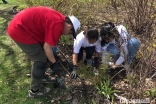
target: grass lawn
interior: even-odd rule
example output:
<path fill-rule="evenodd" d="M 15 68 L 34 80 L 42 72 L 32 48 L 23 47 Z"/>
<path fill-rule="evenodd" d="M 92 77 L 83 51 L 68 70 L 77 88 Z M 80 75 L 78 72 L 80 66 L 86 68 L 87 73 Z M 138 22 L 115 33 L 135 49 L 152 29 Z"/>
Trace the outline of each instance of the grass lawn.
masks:
<path fill-rule="evenodd" d="M 30 89 L 30 78 L 26 76 L 26 73 L 29 73 L 31 68 L 31 64 L 30 60 L 27 59 L 25 55 L 11 39 L 6 34 L 6 29 L 9 22 L 13 16 L 7 12 L 10 11 L 13 6 L 20 4 L 21 3 L 17 1 L 19 0 L 7 0 L 8 2 L 8 4 L 3 4 L 1 0 L 0 3 L 0 104 L 48 104 L 48 102 L 51 98 L 50 97 L 46 97 L 35 99 L 31 99 L 27 98 L 29 87 Z"/>

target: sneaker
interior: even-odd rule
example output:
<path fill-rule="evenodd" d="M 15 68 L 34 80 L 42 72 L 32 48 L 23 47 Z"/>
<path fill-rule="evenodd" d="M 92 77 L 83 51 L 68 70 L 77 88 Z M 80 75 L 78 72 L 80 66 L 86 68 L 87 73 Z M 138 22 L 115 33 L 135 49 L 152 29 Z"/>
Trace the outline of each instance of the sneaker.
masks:
<path fill-rule="evenodd" d="M 56 73 L 53 71 L 54 70 L 49 67 L 50 66 L 45 66 L 47 67 L 45 73 L 47 75 L 54 75 Z"/>
<path fill-rule="evenodd" d="M 30 98 L 34 98 L 43 96 L 47 96 L 51 91 L 51 89 L 50 88 L 46 88 L 42 87 L 44 88 L 39 89 L 39 91 L 35 92 L 35 93 L 30 90 L 29 91 L 28 97 Z"/>
<path fill-rule="evenodd" d="M 50 75 L 46 75 L 42 78 L 42 82 L 46 84 L 51 83 L 55 83 L 56 79 L 56 77 L 48 76 Z"/>
<path fill-rule="evenodd" d="M 12 9 L 12 11 L 14 14 L 18 13 L 18 6 L 14 6 Z"/>
<path fill-rule="evenodd" d="M 7 4 L 8 2 L 6 0 L 2 0 L 4 4 Z"/>

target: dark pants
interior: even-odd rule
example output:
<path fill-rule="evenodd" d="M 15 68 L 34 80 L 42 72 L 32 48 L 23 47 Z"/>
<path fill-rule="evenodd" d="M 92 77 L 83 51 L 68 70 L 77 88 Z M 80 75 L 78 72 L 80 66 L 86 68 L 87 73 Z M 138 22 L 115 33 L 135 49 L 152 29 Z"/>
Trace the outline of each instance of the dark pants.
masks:
<path fill-rule="evenodd" d="M 81 47 L 79 52 L 78 55 L 78 59 L 79 61 L 82 60 L 83 56 L 83 52 L 85 49 L 86 53 L 86 59 L 91 59 L 95 51 L 95 46 L 90 46 L 92 47 L 85 47 L 87 48 Z"/>
<path fill-rule="evenodd" d="M 41 88 L 42 86 L 42 79 L 45 73 L 47 60 L 47 56 L 46 56 L 42 46 L 39 44 L 24 44 L 17 42 L 16 43 L 23 51 L 24 52 L 26 53 L 31 60 L 32 61 L 34 62 L 31 73 L 31 83 L 30 85 L 31 89 L 36 90 Z"/>

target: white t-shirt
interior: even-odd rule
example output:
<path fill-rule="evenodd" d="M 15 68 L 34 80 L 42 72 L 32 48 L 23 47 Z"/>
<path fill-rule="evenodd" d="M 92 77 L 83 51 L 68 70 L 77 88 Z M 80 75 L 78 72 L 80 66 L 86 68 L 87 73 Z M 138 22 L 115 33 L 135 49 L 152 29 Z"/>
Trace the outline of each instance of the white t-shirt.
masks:
<path fill-rule="evenodd" d="M 122 25 L 117 25 L 116 28 L 120 35 L 118 40 L 120 47 L 119 52 L 120 50 L 120 55 L 116 62 L 114 63 L 117 65 L 121 65 L 125 60 L 125 56 L 126 58 L 128 54 L 128 50 L 127 47 L 128 41 L 130 37 L 130 36 L 127 31 L 125 27 Z M 112 43 L 116 44 L 115 40 L 113 40 L 107 44 L 106 45 L 102 47 L 102 51 L 105 52 L 106 52 L 106 50 L 110 43 Z"/>
<path fill-rule="evenodd" d="M 86 37 L 83 33 L 85 31 L 83 31 L 79 33 L 74 41 L 74 53 L 79 53 L 81 47 L 88 47 L 95 46 L 95 50 L 98 52 L 101 52 L 101 48 L 100 41 L 101 43 L 100 38 L 93 44 L 89 44 L 89 43 Z"/>

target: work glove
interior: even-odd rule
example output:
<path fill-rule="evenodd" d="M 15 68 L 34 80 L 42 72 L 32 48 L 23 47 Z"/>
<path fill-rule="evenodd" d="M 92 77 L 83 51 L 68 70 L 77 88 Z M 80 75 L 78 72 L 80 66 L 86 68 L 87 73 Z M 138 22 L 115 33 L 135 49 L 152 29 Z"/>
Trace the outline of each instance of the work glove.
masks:
<path fill-rule="evenodd" d="M 52 64 L 51 63 L 50 67 L 52 70 L 53 72 L 54 70 L 54 74 L 55 72 L 58 76 L 59 78 L 60 76 L 60 67 L 58 63 L 59 62 L 56 62 Z"/>
<path fill-rule="evenodd" d="M 76 73 L 77 67 L 75 64 L 73 67 L 73 71 L 71 73 L 71 77 L 74 79 L 76 79 L 77 75 Z"/>
<path fill-rule="evenodd" d="M 94 59 L 93 67 L 98 68 L 99 66 L 99 60 L 98 59 L 100 58 L 96 57 Z"/>

